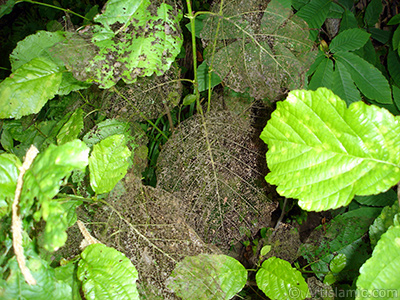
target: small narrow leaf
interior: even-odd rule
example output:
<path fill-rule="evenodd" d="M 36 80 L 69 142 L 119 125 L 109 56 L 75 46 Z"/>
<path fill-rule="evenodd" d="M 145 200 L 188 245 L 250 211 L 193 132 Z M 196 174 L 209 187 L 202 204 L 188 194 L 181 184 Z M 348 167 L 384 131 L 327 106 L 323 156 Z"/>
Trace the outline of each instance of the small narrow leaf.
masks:
<path fill-rule="evenodd" d="M 354 102 L 361 101 L 361 96 L 352 79 L 351 76 L 344 65 L 341 62 L 337 61 L 335 65 L 335 69 L 333 74 L 333 78 L 332 91 L 342 99 L 346 101 L 347 105 L 349 105 Z"/>
<path fill-rule="evenodd" d="M 397 53 L 397 52 L 389 50 L 389 52 L 387 58 L 387 65 L 389 73 L 394 82 L 397 86 L 398 87 L 400 87 L 400 59 L 398 54 Z"/>
<path fill-rule="evenodd" d="M 376 292 L 379 291 L 380 298 L 385 299 L 397 299 L 400 295 L 400 282 L 398 279 L 398 271 L 400 267 L 400 226 L 391 226 L 385 234 L 383 234 L 373 251 L 372 256 L 360 269 L 360 275 L 357 281 L 357 296 L 356 300 L 364 300 L 375 299 Z"/>
<path fill-rule="evenodd" d="M 387 104 L 392 103 L 391 92 L 389 84 L 387 80 L 378 69 L 353 53 L 345 52 L 337 52 L 335 55 L 336 60 L 342 63 L 346 68 L 350 74 L 357 86 L 365 96 L 380 103 Z"/>
<path fill-rule="evenodd" d="M 23 116 L 39 112 L 39 111 L 48 100 L 54 97 L 58 90 L 62 79 L 62 74 L 58 66 L 51 61 L 40 57 L 32 60 L 19 68 L 7 78 L 0 83 L 0 107 L 3 107 L 0 111 L 0 118 L 20 118 Z"/>
<path fill-rule="evenodd" d="M 369 235 L 372 247 L 376 247 L 375 246 L 381 237 L 381 235 L 385 233 L 390 226 L 394 225 L 394 218 L 396 215 L 400 216 L 400 211 L 398 203 L 397 203 L 392 206 L 388 206 L 384 208 L 379 216 L 375 219 L 374 223 L 370 226 L 369 231 Z"/>
<path fill-rule="evenodd" d="M 81 256 L 81 260 L 79 261 L 77 274 L 78 279 L 82 281 L 82 288 L 86 299 L 107 300 L 124 299 L 135 300 L 139 300 L 139 295 L 136 286 L 136 281 L 138 278 L 138 272 L 129 259 L 122 253 L 114 249 L 101 244 L 93 244 L 86 247 Z"/>
<path fill-rule="evenodd" d="M 193 257 L 187 256 L 182 262 L 178 263 L 168 280 L 168 287 L 174 291 L 178 296 L 185 300 L 198 299 L 198 300 L 219 299 L 230 299 L 243 288 L 247 280 L 247 272 L 243 265 L 233 258 L 225 255 L 209 255 L 201 254 Z"/>
<path fill-rule="evenodd" d="M 271 299 L 286 299 L 290 300 L 295 299 L 304 299 L 311 296 L 310 295 L 307 284 L 299 271 L 291 267 L 290 263 L 276 257 L 272 257 L 263 262 L 260 270 L 256 273 L 256 281 L 259 288 Z"/>
<path fill-rule="evenodd" d="M 346 265 L 346 261 L 347 259 L 345 254 L 341 253 L 340 253 L 334 257 L 330 263 L 330 268 L 332 272 L 337 273 L 341 272 L 345 267 Z"/>
<path fill-rule="evenodd" d="M 370 36 L 370 34 L 358 28 L 349 29 L 342 32 L 333 39 L 329 47 L 332 53 L 340 51 L 353 51 L 358 49 L 364 46 L 368 40 Z"/>
<path fill-rule="evenodd" d="M 108 137 L 99 143 L 93 146 L 93 150 L 89 159 L 90 181 L 90 185 L 95 192 L 99 194 L 110 192 L 120 179 L 124 177 L 127 171 L 129 165 L 128 158 L 132 154 L 126 145 L 126 140 L 124 135 L 119 134 Z"/>
<path fill-rule="evenodd" d="M 325 58 L 318 66 L 313 76 L 312 77 L 310 82 L 308 88 L 312 90 L 316 90 L 318 87 L 322 87 L 331 88 L 332 83 L 333 79 L 333 61 L 326 57 Z"/>
<path fill-rule="evenodd" d="M 317 211 L 337 208 L 349 204 L 355 195 L 364 195 L 375 194 L 386 191 L 400 180 L 400 160 L 398 153 L 400 146 L 400 119 L 392 115 L 385 109 L 367 105 L 360 101 L 352 104 L 347 108 L 345 102 L 326 88 L 320 88 L 316 91 L 291 91 L 286 100 L 277 104 L 277 108 L 261 134 L 261 138 L 268 144 L 267 163 L 271 171 L 265 178 L 271 184 L 278 185 L 277 190 L 281 196 L 299 199 L 299 204 L 303 209 Z"/>

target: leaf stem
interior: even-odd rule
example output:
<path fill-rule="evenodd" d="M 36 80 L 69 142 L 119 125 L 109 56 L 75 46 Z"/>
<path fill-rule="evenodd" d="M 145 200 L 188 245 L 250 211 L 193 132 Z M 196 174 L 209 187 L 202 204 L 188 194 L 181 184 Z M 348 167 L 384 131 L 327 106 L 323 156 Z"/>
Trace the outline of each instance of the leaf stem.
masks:
<path fill-rule="evenodd" d="M 66 13 L 70 13 L 79 17 L 85 20 L 90 21 L 92 21 L 91 20 L 79 14 L 74 12 L 69 9 L 65 9 L 60 7 L 45 3 L 29 0 L 21 0 L 16 2 L 16 3 L 27 2 L 27 3 L 36 4 L 48 7 L 59 10 L 63 11 Z"/>

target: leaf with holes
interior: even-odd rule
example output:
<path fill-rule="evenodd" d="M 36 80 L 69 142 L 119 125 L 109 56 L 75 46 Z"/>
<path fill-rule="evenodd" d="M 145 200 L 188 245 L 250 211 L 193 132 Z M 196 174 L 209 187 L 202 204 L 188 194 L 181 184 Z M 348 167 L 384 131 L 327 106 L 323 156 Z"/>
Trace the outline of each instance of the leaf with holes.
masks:
<path fill-rule="evenodd" d="M 385 109 L 374 106 L 369 106 L 361 102 L 352 103 L 347 109 L 345 102 L 326 88 L 320 88 L 315 91 L 294 91 L 289 94 L 286 100 L 277 104 L 277 108 L 261 134 L 261 138 L 268 144 L 267 163 L 271 171 L 266 177 L 267 182 L 278 186 L 277 190 L 282 196 L 299 199 L 299 204 L 303 209 L 319 211 L 337 208 L 349 204 L 355 195 L 365 195 L 381 193 L 389 189 L 400 180 L 400 159 L 398 155 L 400 144 L 400 119 L 392 115 Z"/>

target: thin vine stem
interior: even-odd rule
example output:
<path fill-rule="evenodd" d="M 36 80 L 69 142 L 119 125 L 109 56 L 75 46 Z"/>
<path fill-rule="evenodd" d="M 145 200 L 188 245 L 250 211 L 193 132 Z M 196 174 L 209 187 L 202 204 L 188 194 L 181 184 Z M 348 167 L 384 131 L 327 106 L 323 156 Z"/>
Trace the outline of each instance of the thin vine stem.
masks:
<path fill-rule="evenodd" d="M 69 9 L 65 9 L 60 7 L 45 3 L 35 1 L 31 0 L 20 0 L 22 1 L 18 1 L 15 3 L 20 3 L 24 2 L 34 4 L 36 4 L 48 7 L 59 10 L 63 11 L 66 13 L 70 13 L 79 17 L 85 20 L 90 21 L 92 21 L 91 20 L 79 14 L 74 12 Z"/>

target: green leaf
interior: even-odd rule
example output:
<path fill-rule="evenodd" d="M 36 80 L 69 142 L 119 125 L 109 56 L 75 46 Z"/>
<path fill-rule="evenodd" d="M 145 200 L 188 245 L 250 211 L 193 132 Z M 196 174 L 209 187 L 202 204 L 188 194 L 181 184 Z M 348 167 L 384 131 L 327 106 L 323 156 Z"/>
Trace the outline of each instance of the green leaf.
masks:
<path fill-rule="evenodd" d="M 82 288 L 86 299 L 106 300 L 107 299 L 113 300 L 120 299 L 132 300 L 139 299 L 139 294 L 136 287 L 136 281 L 138 278 L 138 272 L 129 259 L 122 253 L 114 249 L 101 244 L 93 244 L 86 247 L 81 255 L 81 259 L 78 264 L 78 269 L 77 273 L 78 279 L 82 281 Z"/>
<path fill-rule="evenodd" d="M 290 263 L 276 257 L 272 257 L 263 262 L 263 263 L 256 275 L 256 281 L 259 289 L 261 289 L 270 299 L 304 299 L 311 296 L 310 295 L 307 284 L 299 271 L 291 267 Z"/>
<path fill-rule="evenodd" d="M 42 153 L 38 154 L 30 169 L 26 173 L 24 177 L 24 185 L 21 197 L 21 209 L 23 215 L 25 209 L 29 209 L 35 198 L 41 202 L 51 199 L 58 193 L 63 178 L 70 175 L 71 172 L 76 169 L 84 170 L 88 163 L 88 157 L 89 149 L 81 140 L 75 140 L 60 146 L 51 145 Z"/>
<path fill-rule="evenodd" d="M 400 87 L 400 60 L 399 56 L 395 51 L 389 50 L 389 52 L 387 58 L 387 67 L 390 75 L 397 87 Z"/>
<path fill-rule="evenodd" d="M 63 265 L 54 269 L 55 273 L 55 278 L 71 287 L 71 289 L 72 293 L 70 294 L 68 299 L 75 300 L 81 300 L 80 292 L 81 286 L 81 285 L 76 275 L 76 262 L 70 262 L 65 265 Z"/>
<path fill-rule="evenodd" d="M 330 263 L 330 270 L 335 273 L 339 273 L 340 272 L 345 268 L 347 259 L 345 254 L 341 253 L 337 254 L 339 255 L 334 256 Z"/>
<path fill-rule="evenodd" d="M 27 261 L 27 266 L 31 272 L 37 283 L 36 285 L 29 285 L 26 283 L 14 256 L 9 262 L 8 266 L 10 269 L 10 274 L 8 275 L 6 280 L 0 280 L 0 298 L 3 300 L 45 300 L 43 299 L 60 300 L 71 299 L 71 286 L 68 284 L 55 278 L 54 270 L 43 260 L 36 255 L 33 257 L 29 257 Z"/>
<path fill-rule="evenodd" d="M 392 45 L 394 50 L 396 50 L 396 48 L 399 52 L 400 42 L 400 26 L 394 31 L 392 39 Z"/>
<path fill-rule="evenodd" d="M 392 102 L 390 86 L 387 80 L 378 69 L 361 58 L 354 54 L 346 52 L 337 52 L 334 56 L 336 60 L 342 63 L 346 68 L 350 74 L 357 86 L 365 96 L 378 102 L 383 104 Z"/>
<path fill-rule="evenodd" d="M 0 199 L 6 199 L 4 198 L 14 199 L 15 189 L 16 191 L 16 185 L 19 173 L 19 168 L 21 165 L 21 163 L 17 156 L 13 154 L 2 153 L 4 154 L 0 154 Z"/>
<path fill-rule="evenodd" d="M 315 91 L 292 91 L 284 102 L 277 102 L 277 107 L 260 136 L 268 145 L 267 160 L 270 172 L 265 179 L 271 184 L 278 185 L 277 190 L 279 194 L 286 197 L 299 199 L 299 206 L 306 210 L 313 210 L 317 211 L 337 208 L 349 204 L 355 195 L 364 195 L 375 194 L 386 191 L 400 180 L 400 159 L 397 154 L 400 146 L 399 118 L 393 116 L 385 109 L 374 106 L 369 106 L 360 101 L 353 103 L 347 108 L 345 102 L 326 88 L 320 88 Z"/>
<path fill-rule="evenodd" d="M 393 85 L 392 88 L 392 92 L 394 103 L 397 109 L 399 110 L 400 108 L 400 88 L 396 87 L 398 86 Z"/>
<path fill-rule="evenodd" d="M 396 215 L 400 216 L 400 212 L 398 203 L 396 203 L 392 206 L 386 206 L 382 211 L 380 215 L 375 219 L 374 223 L 370 226 L 369 231 L 369 235 L 372 247 L 376 247 L 375 246 L 381 237 L 381 235 L 385 233 L 390 226 L 394 225 L 394 219 Z"/>
<path fill-rule="evenodd" d="M 66 231 L 68 227 L 67 212 L 61 204 L 55 201 L 43 201 L 41 208 L 41 214 L 43 218 L 46 222 L 43 238 L 41 241 L 43 248 L 50 252 L 54 252 L 64 245 L 67 239 L 67 235 Z"/>
<path fill-rule="evenodd" d="M 260 252 L 260 255 L 263 256 L 264 256 L 269 253 L 272 247 L 270 246 L 272 245 L 267 245 L 263 246 Z"/>
<path fill-rule="evenodd" d="M 204 19 L 205 21 L 208 17 L 208 15 L 204 14 L 203 14 L 196 16 L 196 17 L 194 21 L 195 23 L 195 36 L 199 38 L 201 38 L 201 32 L 203 28 L 204 24 Z M 191 25 L 189 22 L 187 25 L 186 23 L 186 27 L 191 33 Z"/>
<path fill-rule="evenodd" d="M 77 109 L 70 117 L 66 123 L 63 126 L 57 135 L 57 144 L 60 145 L 64 144 L 73 140 L 76 139 L 83 128 L 83 110 L 81 109 Z"/>
<path fill-rule="evenodd" d="M 306 258 L 315 274 L 321 278 L 330 271 L 330 264 L 335 255 L 333 254 L 344 254 L 346 257 L 346 267 L 339 273 L 334 276 L 339 280 L 346 280 L 350 281 L 358 276 L 358 271 L 362 264 L 370 257 L 369 246 L 363 239 L 368 231 L 370 225 L 379 214 L 382 209 L 376 208 L 363 207 L 343 214 L 336 217 L 324 226 L 320 226 L 315 229 L 299 250 L 299 254 Z"/>
<path fill-rule="evenodd" d="M 7 129 L 3 129 L 1 135 L 0 141 L 2 148 L 8 152 L 12 152 L 12 148 L 14 147 L 14 142 L 12 137 L 10 133 Z"/>
<path fill-rule="evenodd" d="M 396 192 L 391 189 L 390 188 L 387 192 L 378 194 L 379 195 L 359 196 L 355 196 L 354 200 L 361 204 L 371 206 L 384 206 L 391 205 L 397 200 L 397 196 Z"/>
<path fill-rule="evenodd" d="M 209 79 L 210 75 L 208 66 L 206 62 L 204 61 L 203 63 L 199 65 L 197 70 L 198 80 L 198 88 L 199 92 L 203 91 L 208 90 L 209 86 Z M 211 88 L 212 88 L 221 83 L 222 81 L 218 75 L 214 72 L 211 72 Z"/>
<path fill-rule="evenodd" d="M 380 0 L 371 0 L 366 9 L 364 19 L 368 27 L 374 27 L 375 24 L 379 21 L 379 17 L 382 12 L 383 8 L 382 1 Z"/>
<path fill-rule="evenodd" d="M 60 31 L 54 32 L 42 31 L 38 31 L 36 34 L 30 35 L 24 39 L 19 42 L 16 47 L 10 55 L 10 61 L 12 69 L 12 72 L 14 72 L 19 68 L 30 61 L 35 58 L 40 57 L 49 61 L 52 61 L 59 66 L 62 67 L 64 66 L 62 60 L 54 58 L 51 54 L 49 50 L 52 46 L 65 40 L 65 32 Z"/>
<path fill-rule="evenodd" d="M 185 300 L 196 299 L 200 300 L 217 299 L 230 299 L 242 289 L 246 283 L 247 279 L 247 272 L 243 265 L 233 258 L 225 255 L 209 255 L 201 254 L 197 256 L 186 256 L 184 260 L 177 264 L 168 281 L 168 287 L 175 292 L 175 294 Z"/>
<path fill-rule="evenodd" d="M 371 27 L 372 28 L 368 28 L 368 30 L 371 34 L 371 37 L 376 40 L 383 44 L 384 44 L 388 43 L 391 36 L 391 32 L 386 30 L 383 30 L 379 28 Z"/>
<path fill-rule="evenodd" d="M 394 16 L 389 20 L 390 21 L 386 24 L 389 25 L 395 25 L 400 23 L 400 14 L 398 14 Z"/>
<path fill-rule="evenodd" d="M 40 57 L 32 60 L 19 68 L 7 78 L 0 83 L 0 105 L 2 109 L 0 112 L 0 118 L 20 118 L 23 116 L 39 112 L 43 105 L 56 94 L 61 83 L 62 75 L 58 66 L 49 60 Z"/>
<path fill-rule="evenodd" d="M 316 90 L 318 87 L 322 87 L 331 88 L 332 83 L 333 79 L 333 61 L 326 57 L 325 58 L 318 66 L 313 76 L 312 77 L 310 82 L 308 88 L 312 90 Z"/>
<path fill-rule="evenodd" d="M 99 123 L 83 137 L 83 141 L 88 147 L 92 147 L 95 143 L 96 144 L 110 136 L 118 134 L 123 134 L 128 141 L 129 137 L 130 127 L 129 123 L 120 121 L 115 119 L 108 119 Z"/>
<path fill-rule="evenodd" d="M 355 29 L 350 29 L 343 31 L 335 37 L 332 41 L 329 46 L 331 52 L 334 53 L 340 51 L 353 51 L 358 49 L 364 46 L 367 42 L 370 36 L 370 34 L 358 28 L 353 28 Z"/>
<path fill-rule="evenodd" d="M 337 61 L 335 65 L 335 69 L 333 73 L 332 91 L 342 99 L 345 101 L 348 106 L 354 102 L 361 101 L 361 96 L 352 79 L 350 74 L 345 67 L 341 62 Z"/>
<path fill-rule="evenodd" d="M 126 140 L 124 135 L 119 134 L 108 137 L 99 143 L 93 146 L 93 150 L 89 159 L 90 181 L 90 185 L 95 192 L 99 194 L 110 192 L 121 178 L 125 177 L 129 164 L 128 159 L 131 154 L 130 150 L 126 147 Z"/>
<path fill-rule="evenodd" d="M 318 29 L 321 27 L 327 17 L 331 7 L 332 1 L 328 0 L 312 0 L 304 6 L 295 14 L 305 20 L 311 29 Z M 316 38 L 318 31 L 316 30 L 309 32 L 313 38 Z"/>
<path fill-rule="evenodd" d="M 185 106 L 189 105 L 196 101 L 197 98 L 196 95 L 192 94 L 187 94 L 189 95 L 186 95 L 183 101 L 183 104 L 181 105 Z"/>
<path fill-rule="evenodd" d="M 2 4 L 0 4 L 0 18 L 7 14 L 9 14 L 12 10 L 13 6 L 19 1 L 17 0 L 7 0 Z"/>
<path fill-rule="evenodd" d="M 354 28 L 358 28 L 358 24 L 356 19 L 353 13 L 349 10 L 345 10 L 344 14 L 343 12 L 342 20 L 341 20 L 339 32 L 341 32 L 348 29 Z"/>
<path fill-rule="evenodd" d="M 365 300 L 370 299 L 376 299 L 376 293 L 379 292 L 379 298 L 384 299 L 398 299 L 400 292 L 400 282 L 398 279 L 398 271 L 400 267 L 400 226 L 392 226 L 381 237 L 373 251 L 372 256 L 360 269 L 360 275 L 357 280 L 357 295 L 356 300 L 361 299 Z"/>

